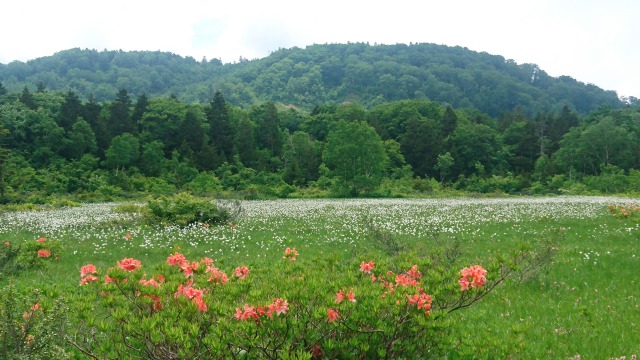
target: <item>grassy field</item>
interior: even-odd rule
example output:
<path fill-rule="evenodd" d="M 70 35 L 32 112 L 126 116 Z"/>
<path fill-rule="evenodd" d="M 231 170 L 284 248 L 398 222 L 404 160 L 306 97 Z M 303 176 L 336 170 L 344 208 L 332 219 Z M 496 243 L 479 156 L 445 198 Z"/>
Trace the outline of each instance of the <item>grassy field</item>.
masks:
<path fill-rule="evenodd" d="M 252 266 L 280 260 L 284 247 L 296 247 L 302 256 L 333 255 L 350 261 L 366 255 L 379 261 L 386 253 L 372 238 L 372 231 L 382 233 L 408 248 L 453 241 L 460 242 L 460 264 L 480 263 L 509 252 L 524 243 L 536 246 L 550 240 L 555 242 L 557 251 L 551 264 L 535 277 L 524 279 L 510 279 L 474 307 L 454 313 L 454 329 L 461 347 L 467 347 L 480 358 L 511 358 L 567 359 L 578 355 L 583 359 L 608 359 L 640 353 L 640 296 L 637 273 L 640 266 L 640 223 L 635 219 L 618 219 L 607 212 L 607 205 L 613 203 L 640 203 L 637 199 L 590 197 L 559 197 L 552 198 L 457 199 L 307 200 L 252 201 L 243 203 L 244 215 L 234 223 L 218 227 L 152 228 L 141 226 L 132 215 L 112 212 L 113 204 L 100 204 L 46 211 L 4 213 L 0 218 L 0 241 L 15 243 L 33 241 L 41 237 L 59 240 L 64 248 L 62 256 L 42 269 L 20 272 L 14 280 L 18 287 L 46 287 L 55 283 L 71 292 L 78 287 L 78 268 L 88 263 L 105 268 L 126 257 L 134 257 L 144 262 L 164 262 L 167 256 L 178 249 L 189 257 L 211 257 L 219 267 Z M 2 277 L 0 285 L 7 285 L 9 277 Z"/>

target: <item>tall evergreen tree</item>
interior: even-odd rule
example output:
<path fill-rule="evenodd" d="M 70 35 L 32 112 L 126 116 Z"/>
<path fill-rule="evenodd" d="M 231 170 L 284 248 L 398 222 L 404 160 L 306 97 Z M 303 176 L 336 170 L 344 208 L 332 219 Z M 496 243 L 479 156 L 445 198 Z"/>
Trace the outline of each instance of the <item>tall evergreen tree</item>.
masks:
<path fill-rule="evenodd" d="M 101 105 L 94 99 L 93 95 L 90 95 L 87 101 L 82 105 L 81 112 L 81 116 L 84 120 L 88 122 L 94 131 L 95 133 L 97 126 L 98 120 L 101 110 Z"/>
<path fill-rule="evenodd" d="M 553 115 L 545 113 L 538 113 L 534 121 L 536 132 L 537 139 L 536 143 L 539 149 L 537 155 L 547 154 L 548 152 L 547 148 L 549 143 L 548 136 L 547 132 L 550 124 L 553 120 Z"/>
<path fill-rule="evenodd" d="M 61 106 L 57 119 L 58 124 L 66 131 L 70 130 L 73 125 L 76 121 L 78 117 L 82 116 L 82 104 L 77 94 L 70 90 L 64 95 L 64 101 Z"/>
<path fill-rule="evenodd" d="M 458 122 L 458 118 L 455 112 L 451 106 L 447 106 L 447 107 L 443 116 L 441 124 L 441 129 L 442 137 L 445 138 L 450 135 L 454 132 L 457 126 Z"/>
<path fill-rule="evenodd" d="M 251 112 L 251 119 L 257 124 L 257 141 L 259 149 L 267 149 L 272 157 L 277 157 L 281 155 L 282 145 L 282 139 L 280 125 L 280 120 L 277 109 L 273 103 L 266 103 L 253 108 Z"/>
<path fill-rule="evenodd" d="M 44 82 L 43 81 L 39 81 L 37 84 L 37 88 L 36 92 L 41 93 L 45 92 L 46 90 L 46 86 Z"/>
<path fill-rule="evenodd" d="M 7 94 L 7 90 L 6 89 L 0 81 L 0 97 L 1 97 Z"/>
<path fill-rule="evenodd" d="M 206 140 L 206 135 L 203 126 L 201 115 L 192 108 L 191 108 L 186 111 L 185 117 L 180 126 L 177 134 L 179 146 L 179 150 L 182 156 L 190 159 L 195 160 L 195 155 L 201 151 Z"/>
<path fill-rule="evenodd" d="M 231 125 L 230 116 L 228 111 L 227 104 L 221 92 L 217 90 L 214 95 L 213 98 L 206 109 L 206 116 L 210 126 L 209 133 L 209 137 L 214 146 L 216 147 L 223 157 L 225 161 L 231 161 L 233 156 L 233 129 Z"/>
<path fill-rule="evenodd" d="M 5 128 L 0 125 L 0 200 L 3 200 L 5 192 L 5 181 L 4 177 L 5 173 L 5 163 L 7 159 L 9 154 L 9 149 L 5 148 L 6 136 L 8 135 L 9 131 Z"/>
<path fill-rule="evenodd" d="M 253 167 L 257 165 L 258 157 L 258 148 L 256 138 L 256 126 L 250 119 L 245 116 L 239 118 L 234 144 L 235 152 L 244 166 Z"/>
<path fill-rule="evenodd" d="M 25 86 L 22 92 L 19 97 L 19 101 L 29 108 L 33 110 L 35 110 L 39 107 L 35 100 L 33 96 L 26 86 Z"/>
<path fill-rule="evenodd" d="M 137 126 L 134 126 L 130 113 L 132 104 L 132 100 L 125 89 L 121 89 L 117 94 L 115 100 L 111 102 L 109 109 L 110 109 L 110 125 L 112 130 L 112 134 L 116 136 L 124 133 L 137 134 Z"/>
<path fill-rule="evenodd" d="M 570 129 L 579 125 L 579 119 L 577 115 L 569 109 L 569 107 L 565 105 L 558 116 L 553 117 L 551 123 L 547 132 L 549 141 L 549 151 L 554 152 L 558 150 L 560 146 L 560 142 L 562 138 Z"/>
<path fill-rule="evenodd" d="M 442 149 L 442 137 L 434 120 L 428 119 L 421 119 L 413 117 L 408 120 L 405 124 L 405 133 L 401 136 L 400 147 L 406 161 L 413 169 L 416 176 L 433 176 L 435 173 L 434 167 L 437 162 L 437 157 L 440 153 Z"/>
<path fill-rule="evenodd" d="M 136 128 L 139 133 L 141 131 L 140 126 L 141 120 L 143 116 L 146 111 L 149 104 L 149 100 L 144 92 L 138 96 L 133 112 L 131 116 L 131 121 Z"/>
<path fill-rule="evenodd" d="M 540 150 L 539 140 L 536 124 L 528 118 L 527 121 L 519 121 L 511 123 L 502 134 L 502 141 L 508 153 L 508 157 L 507 161 L 513 171 L 517 173 L 528 172 L 533 170 L 536 159 L 541 155 Z"/>
<path fill-rule="evenodd" d="M 224 161 L 214 145 L 213 143 L 205 142 L 202 147 L 200 151 L 196 153 L 195 160 L 197 166 L 199 170 L 209 171 L 217 169 Z"/>
<path fill-rule="evenodd" d="M 313 181 L 318 179 L 319 175 L 318 168 L 322 161 L 322 148 L 320 142 L 314 140 L 306 133 L 298 131 L 293 134 L 286 137 L 283 149 L 283 154 L 284 162 L 283 171 L 284 180 L 295 185 L 302 186 L 306 185 L 308 181 Z"/>

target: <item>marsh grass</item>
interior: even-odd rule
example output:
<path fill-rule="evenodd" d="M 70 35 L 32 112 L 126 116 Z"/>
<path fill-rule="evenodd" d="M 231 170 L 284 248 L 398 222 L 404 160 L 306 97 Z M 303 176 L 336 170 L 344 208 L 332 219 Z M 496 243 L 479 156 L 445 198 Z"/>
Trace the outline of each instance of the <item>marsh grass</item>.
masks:
<path fill-rule="evenodd" d="M 237 222 L 213 227 L 195 224 L 184 227 L 152 227 L 143 225 L 132 211 L 113 212 L 114 204 L 90 205 L 75 211 L 60 210 L 41 212 L 4 213 L 0 219 L 0 240 L 16 244 L 35 241 L 40 236 L 58 240 L 63 247 L 60 259 L 50 261 L 44 269 L 27 269 L 0 279 L 0 285 L 6 286 L 11 277 L 18 288 L 41 288 L 52 294 L 76 291 L 79 280 L 79 267 L 90 262 L 103 269 L 126 257 L 135 257 L 144 263 L 161 263 L 177 249 L 192 258 L 211 257 L 222 268 L 229 271 L 240 263 L 250 267 L 279 260 L 285 247 L 296 247 L 303 256 L 328 256 L 337 261 L 352 261 L 365 257 L 385 262 L 389 252 L 399 247 L 426 250 L 444 242 L 453 244 L 451 258 L 458 265 L 486 261 L 512 251 L 519 246 L 541 246 L 550 241 L 554 242 L 556 249 L 551 265 L 537 275 L 523 279 L 512 278 L 472 309 L 455 313 L 453 320 L 460 355 L 484 358 L 568 358 L 579 354 L 583 359 L 627 356 L 640 353 L 640 298 L 636 273 L 640 265 L 640 224 L 632 219 L 616 218 L 606 211 L 608 203 L 626 203 L 638 200 L 607 198 L 536 198 L 532 199 L 334 200 L 251 201 L 243 203 L 244 214 Z"/>

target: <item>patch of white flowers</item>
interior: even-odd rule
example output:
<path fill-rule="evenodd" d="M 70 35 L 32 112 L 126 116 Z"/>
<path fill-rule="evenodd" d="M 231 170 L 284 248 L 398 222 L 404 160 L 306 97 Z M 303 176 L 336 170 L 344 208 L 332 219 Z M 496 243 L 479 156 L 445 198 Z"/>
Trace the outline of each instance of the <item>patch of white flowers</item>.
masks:
<path fill-rule="evenodd" d="M 247 257 L 261 257 L 270 253 L 279 254 L 285 246 L 311 247 L 322 246 L 351 248 L 359 245 L 368 235 L 371 227 L 396 235 L 416 238 L 427 237 L 435 233 L 483 235 L 478 232 L 478 224 L 489 222 L 496 223 L 509 223 L 510 229 L 517 231 L 520 223 L 545 219 L 554 220 L 570 218 L 591 219 L 605 214 L 608 204 L 640 204 L 640 199 L 572 196 L 561 197 L 479 199 L 464 198 L 458 199 L 300 199 L 241 202 L 245 215 L 235 224 L 208 227 L 198 224 L 185 227 L 143 228 L 127 228 L 120 224 L 136 215 L 116 213 L 111 210 L 116 204 L 89 204 L 78 207 L 44 211 L 10 212 L 0 215 L 0 234 L 9 235 L 25 228 L 38 235 L 59 239 L 74 247 L 74 255 L 83 256 L 81 249 L 92 249 L 93 255 L 106 255 L 115 251 L 144 254 L 153 249 L 169 252 L 179 243 L 199 248 L 211 257 L 222 257 L 229 254 Z M 498 233 L 483 236 L 498 237 Z"/>

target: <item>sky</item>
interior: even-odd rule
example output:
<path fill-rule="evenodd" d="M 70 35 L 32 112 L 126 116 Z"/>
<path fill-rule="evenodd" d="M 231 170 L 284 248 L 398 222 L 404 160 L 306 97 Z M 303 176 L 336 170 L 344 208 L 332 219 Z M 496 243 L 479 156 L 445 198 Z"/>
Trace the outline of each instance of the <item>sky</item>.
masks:
<path fill-rule="evenodd" d="M 4 0 L 0 13 L 0 63 L 29 60 L 72 48 L 104 50 L 159 50 L 192 57 L 197 60 L 217 58 L 226 63 L 238 61 L 240 57 L 251 59 L 261 58 L 278 49 L 328 43 L 367 42 L 371 44 L 428 43 L 465 47 L 475 51 L 499 55 L 517 62 L 536 64 L 551 76 L 568 75 L 581 82 L 594 84 L 606 90 L 614 90 L 621 96 L 640 97 L 640 1 L 636 0 L 452 0 L 392 1 L 326 0 L 322 1 L 286 0 L 183 0 L 179 1 L 151 0 L 111 0 L 107 1 L 75 0 Z"/>

